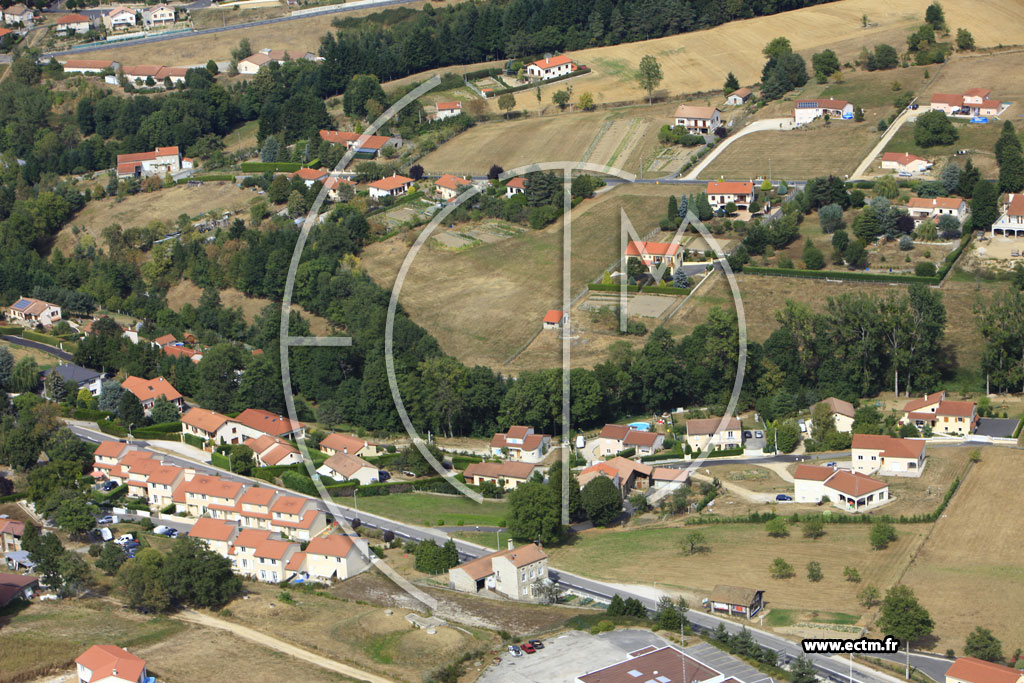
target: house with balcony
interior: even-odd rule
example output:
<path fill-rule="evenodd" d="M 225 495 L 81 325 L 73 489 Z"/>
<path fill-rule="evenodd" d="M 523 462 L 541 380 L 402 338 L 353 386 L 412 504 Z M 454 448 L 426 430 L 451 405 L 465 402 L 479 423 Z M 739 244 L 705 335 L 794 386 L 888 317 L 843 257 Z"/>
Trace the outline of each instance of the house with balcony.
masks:
<path fill-rule="evenodd" d="M 689 134 L 706 136 L 711 134 L 722 125 L 721 118 L 721 111 L 716 107 L 687 105 L 683 104 L 678 106 L 673 115 L 674 122 L 673 127 L 683 127 Z"/>
<path fill-rule="evenodd" d="M 252 554 L 255 565 L 255 570 L 252 576 L 261 581 L 269 583 L 278 583 L 287 579 L 293 573 L 287 568 L 293 557 L 301 552 L 299 543 L 280 539 L 268 538 L 260 543 L 254 550 Z"/>
<path fill-rule="evenodd" d="M 1002 207 L 1002 213 L 992 226 L 990 232 L 991 237 L 999 236 L 1012 237 L 1024 237 L 1024 193 L 1010 193 Z"/>
<path fill-rule="evenodd" d="M 731 203 L 739 209 L 746 210 L 755 198 L 753 183 L 748 181 L 742 182 L 713 181 L 708 183 L 706 190 L 707 198 L 712 209 L 716 211 L 723 209 Z"/>
<path fill-rule="evenodd" d="M 120 31 L 132 29 L 137 25 L 137 20 L 135 11 L 122 6 L 118 6 L 106 12 L 102 16 L 102 20 L 104 25 L 108 31 Z"/>
<path fill-rule="evenodd" d="M 210 514 L 212 506 L 222 511 L 234 510 L 244 490 L 244 485 L 240 482 L 203 474 L 195 474 L 187 470 L 183 480 L 174 490 L 172 498 L 178 514 L 184 513 L 194 517 L 200 517 Z"/>
<path fill-rule="evenodd" d="M 255 575 L 257 567 L 255 552 L 264 542 L 270 539 L 272 533 L 268 530 L 242 527 L 232 543 L 230 558 L 234 572 L 242 576 L 251 577 Z"/>
<path fill-rule="evenodd" d="M 278 497 L 282 495 L 274 489 L 264 487 L 254 486 L 246 489 L 238 500 L 237 515 L 242 526 L 256 529 L 269 530 L 272 517 L 271 509 Z"/>
<path fill-rule="evenodd" d="M 160 511 L 173 504 L 173 492 L 184 479 L 186 469 L 170 464 L 163 464 L 153 469 L 149 474 L 146 481 L 147 487 L 147 497 L 151 510 Z"/>
<path fill-rule="evenodd" d="M 149 28 L 154 28 L 173 25 L 176 21 L 176 16 L 174 8 L 165 4 L 159 4 L 154 6 L 141 9 L 143 24 Z"/>

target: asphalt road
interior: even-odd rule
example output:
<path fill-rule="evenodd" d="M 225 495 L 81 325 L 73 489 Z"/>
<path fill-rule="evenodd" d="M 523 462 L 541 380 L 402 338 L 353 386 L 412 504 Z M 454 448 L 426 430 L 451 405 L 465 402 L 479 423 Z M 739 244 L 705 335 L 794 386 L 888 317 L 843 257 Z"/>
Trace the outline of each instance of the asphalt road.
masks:
<path fill-rule="evenodd" d="M 49 345 L 15 336 L 9 335 L 0 336 L 3 341 L 25 347 L 35 349 L 48 354 L 53 355 L 65 361 L 71 361 L 73 358 L 72 354 Z"/>
<path fill-rule="evenodd" d="M 432 540 L 443 544 L 449 538 L 436 530 L 427 529 L 359 511 L 355 508 L 319 501 L 319 508 L 330 514 L 340 515 L 350 522 L 357 518 L 367 527 L 391 531 L 400 538 L 413 541 Z M 656 608 L 656 601 L 650 598 L 612 587 L 607 584 L 571 573 L 549 568 L 550 577 L 561 586 L 598 600 L 608 601 L 616 592 L 624 598 L 634 597 L 652 611 Z M 760 645 L 777 650 L 783 663 L 802 654 L 801 645 L 759 630 L 749 627 L 753 637 Z M 850 681 L 849 666 L 845 659 L 811 655 L 812 660 L 822 676 L 839 683 Z M 252 480 L 189 459 L 160 452 L 160 456 L 164 461 L 184 467 L 190 467 L 200 472 L 252 484 Z M 941 683 L 951 662 L 929 655 L 911 654 L 911 664 Z M 697 630 L 710 631 L 722 623 L 730 633 L 738 632 L 741 626 L 735 622 L 696 610 L 689 610 L 687 617 Z M 492 552 L 486 548 L 454 538 L 462 562 Z M 891 683 L 890 679 L 881 676 L 856 663 L 852 683 Z M 81 439 L 94 443 L 118 439 L 70 424 L 69 429 Z M 792 456 L 778 456 L 764 459 L 751 459 L 747 462 L 791 462 Z M 274 488 L 293 496 L 303 496 L 297 492 L 260 481 L 259 485 Z M 173 523 L 168 525 L 183 531 L 192 528 L 189 524 Z M 902 656 L 882 656 L 902 663 Z M 135 446 L 149 446 L 146 441 L 134 441 Z"/>

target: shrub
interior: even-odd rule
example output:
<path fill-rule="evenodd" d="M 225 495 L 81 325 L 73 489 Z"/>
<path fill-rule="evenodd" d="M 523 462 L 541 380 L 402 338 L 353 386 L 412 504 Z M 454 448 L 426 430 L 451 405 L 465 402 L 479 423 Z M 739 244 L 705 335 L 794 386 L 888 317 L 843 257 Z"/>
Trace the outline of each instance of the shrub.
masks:
<path fill-rule="evenodd" d="M 792 578 L 795 574 L 792 566 L 781 557 L 776 557 L 773 562 L 770 569 L 770 574 L 772 578 L 781 579 L 785 579 Z"/>
<path fill-rule="evenodd" d="M 915 276 L 920 277 L 936 277 L 937 269 L 934 263 L 928 262 L 920 262 L 915 267 Z"/>

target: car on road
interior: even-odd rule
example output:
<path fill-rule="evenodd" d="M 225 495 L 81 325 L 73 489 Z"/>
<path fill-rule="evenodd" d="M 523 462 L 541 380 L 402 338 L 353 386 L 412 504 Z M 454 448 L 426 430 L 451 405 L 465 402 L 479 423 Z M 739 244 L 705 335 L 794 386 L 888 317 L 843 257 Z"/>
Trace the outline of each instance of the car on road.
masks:
<path fill-rule="evenodd" d="M 913 110 L 917 110 L 919 107 L 920 106 L 916 103 L 908 105 L 908 109 Z"/>
<path fill-rule="evenodd" d="M 528 654 L 535 654 L 535 649 L 529 642 L 525 642 L 520 645 L 520 649 L 524 652 Z"/>
<path fill-rule="evenodd" d="M 97 524 L 110 524 L 117 523 L 118 519 L 116 516 L 110 515 L 104 515 L 97 520 Z"/>
<path fill-rule="evenodd" d="M 508 650 L 513 657 L 521 657 L 523 654 L 520 648 L 516 645 L 509 645 Z"/>
<path fill-rule="evenodd" d="M 776 497 L 776 501 L 784 502 L 788 502 L 793 500 L 794 499 L 790 496 L 785 494 L 778 494 Z"/>
<path fill-rule="evenodd" d="M 748 439 L 752 438 L 752 432 L 750 431 L 744 431 L 743 434 L 744 439 Z"/>
<path fill-rule="evenodd" d="M 759 439 L 764 437 L 764 436 L 763 432 L 758 430 L 754 432 L 754 436 Z"/>
<path fill-rule="evenodd" d="M 535 639 L 528 642 L 535 650 L 539 650 L 544 649 L 544 643 L 540 640 Z"/>

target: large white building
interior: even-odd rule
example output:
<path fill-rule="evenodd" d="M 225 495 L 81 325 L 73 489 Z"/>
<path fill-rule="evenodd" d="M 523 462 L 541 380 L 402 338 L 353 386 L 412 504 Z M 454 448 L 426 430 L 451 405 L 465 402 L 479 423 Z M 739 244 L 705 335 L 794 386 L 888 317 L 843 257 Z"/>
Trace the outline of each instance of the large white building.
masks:
<path fill-rule="evenodd" d="M 854 471 L 864 474 L 872 474 L 877 473 L 881 475 L 919 477 L 925 465 L 925 441 L 921 439 L 901 439 L 884 435 L 854 434 L 852 441 L 852 465 Z"/>
<path fill-rule="evenodd" d="M 796 100 L 794 107 L 794 122 L 799 125 L 808 123 L 827 114 L 832 119 L 853 119 L 854 115 L 853 104 L 847 101 L 830 99 L 816 99 L 814 100 Z"/>
<path fill-rule="evenodd" d="M 990 232 L 992 237 L 999 236 L 1024 237 L 1024 194 L 1017 193 L 1009 194 L 1003 208 L 1003 212 L 993 225 Z"/>
<path fill-rule="evenodd" d="M 129 154 L 121 154 L 117 156 L 117 178 L 128 178 L 155 175 L 163 175 L 167 173 L 176 173 L 182 170 L 193 168 L 193 160 L 182 156 L 178 146 L 158 147 L 154 151 Z"/>
<path fill-rule="evenodd" d="M 674 127 L 682 127 L 689 133 L 695 135 L 707 135 L 713 133 L 721 124 L 721 111 L 716 107 L 686 105 L 682 104 L 676 109 L 673 116 L 674 120 Z"/>
<path fill-rule="evenodd" d="M 869 510 L 889 502 L 890 498 L 888 484 L 860 473 L 839 468 L 799 464 L 794 473 L 794 501 L 800 503 L 820 503 L 826 496 L 833 506 L 845 511 L 854 512 Z"/>
<path fill-rule="evenodd" d="M 531 78 L 543 80 L 547 80 L 570 74 L 578 68 L 567 55 L 560 55 L 552 57 L 541 59 L 526 66 L 526 74 Z"/>

